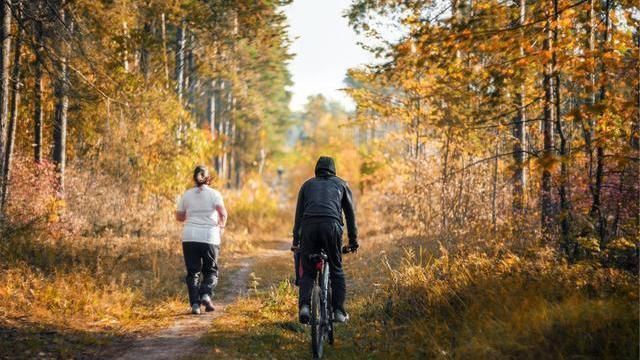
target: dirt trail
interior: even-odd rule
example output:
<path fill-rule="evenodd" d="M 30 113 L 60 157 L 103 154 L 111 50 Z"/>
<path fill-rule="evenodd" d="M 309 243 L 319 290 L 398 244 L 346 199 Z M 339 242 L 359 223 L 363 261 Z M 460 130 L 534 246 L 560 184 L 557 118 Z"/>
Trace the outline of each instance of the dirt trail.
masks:
<path fill-rule="evenodd" d="M 114 358 L 120 360 L 161 359 L 178 359 L 189 356 L 206 353 L 209 349 L 205 349 L 197 342 L 212 325 L 213 320 L 223 314 L 226 306 L 233 302 L 236 298 L 247 294 L 249 277 L 255 259 L 249 256 L 239 259 L 237 270 L 229 275 L 224 281 L 227 287 L 231 287 L 235 291 L 225 291 L 223 296 L 214 300 L 215 311 L 209 313 L 203 312 L 199 317 L 187 313 L 178 315 L 173 325 L 152 335 L 136 340 L 125 353 Z M 278 242 L 278 248 L 260 250 L 258 257 L 274 257 L 288 251 L 288 241 Z"/>

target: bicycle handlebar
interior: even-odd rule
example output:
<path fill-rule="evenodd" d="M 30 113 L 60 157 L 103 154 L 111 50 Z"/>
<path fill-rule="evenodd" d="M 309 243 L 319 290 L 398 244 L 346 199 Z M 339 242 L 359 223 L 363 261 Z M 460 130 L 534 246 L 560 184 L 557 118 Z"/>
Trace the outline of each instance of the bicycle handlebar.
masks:
<path fill-rule="evenodd" d="M 358 247 L 359 246 L 355 246 L 347 245 L 342 247 L 341 252 L 344 254 L 353 253 L 357 253 Z M 300 246 L 291 246 L 290 251 L 294 252 L 294 253 L 299 251 L 301 250 Z"/>

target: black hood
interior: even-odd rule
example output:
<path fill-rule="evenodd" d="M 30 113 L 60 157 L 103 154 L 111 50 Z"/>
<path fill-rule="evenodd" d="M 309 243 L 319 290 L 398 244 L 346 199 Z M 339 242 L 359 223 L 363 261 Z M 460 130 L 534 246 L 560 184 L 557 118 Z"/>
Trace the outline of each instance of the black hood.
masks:
<path fill-rule="evenodd" d="M 336 174 L 336 169 L 334 160 L 330 157 L 325 156 L 321 156 L 318 160 L 315 169 L 315 175 L 320 177 L 335 176 Z"/>

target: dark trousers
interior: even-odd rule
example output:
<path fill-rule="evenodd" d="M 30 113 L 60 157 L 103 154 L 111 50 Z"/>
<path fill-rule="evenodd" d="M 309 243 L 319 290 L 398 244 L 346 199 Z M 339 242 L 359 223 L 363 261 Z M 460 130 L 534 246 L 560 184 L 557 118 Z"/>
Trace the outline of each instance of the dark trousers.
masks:
<path fill-rule="evenodd" d="M 301 254 L 300 260 L 302 265 L 302 275 L 300 280 L 299 299 L 299 306 L 310 304 L 313 285 L 317 272 L 315 268 L 315 264 L 309 260 L 308 255 L 318 253 L 323 249 L 327 255 L 329 264 L 332 296 L 332 305 L 334 309 L 344 310 L 344 305 L 346 293 L 346 286 L 344 273 L 342 267 L 341 246 L 342 248 L 342 227 L 335 221 L 310 224 L 303 224 L 302 229 Z"/>
<path fill-rule="evenodd" d="M 211 244 L 196 242 L 183 242 L 183 252 L 187 272 L 186 283 L 188 288 L 190 305 L 199 304 L 203 295 L 213 296 L 213 291 L 218 283 L 218 266 L 219 246 Z"/>

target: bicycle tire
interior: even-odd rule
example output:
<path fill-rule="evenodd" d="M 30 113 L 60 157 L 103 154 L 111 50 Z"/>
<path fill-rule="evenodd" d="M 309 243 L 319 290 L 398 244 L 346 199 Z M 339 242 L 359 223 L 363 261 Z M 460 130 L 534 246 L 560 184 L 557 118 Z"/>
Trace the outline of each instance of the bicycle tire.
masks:
<path fill-rule="evenodd" d="M 329 281 L 327 293 L 328 294 L 327 299 L 327 307 L 328 311 L 327 318 L 327 322 L 328 326 L 327 327 L 328 343 L 331 345 L 335 344 L 334 343 L 334 328 L 333 319 L 332 296 L 331 285 L 330 281 Z"/>
<path fill-rule="evenodd" d="M 315 284 L 312 291 L 311 302 L 311 317 L 310 321 L 311 329 L 311 336 L 312 354 L 314 359 L 320 359 L 323 354 L 323 342 L 324 338 L 323 334 L 324 330 L 322 325 L 321 312 L 320 305 L 321 307 L 321 301 L 320 296 L 321 288 L 316 284 Z"/>

